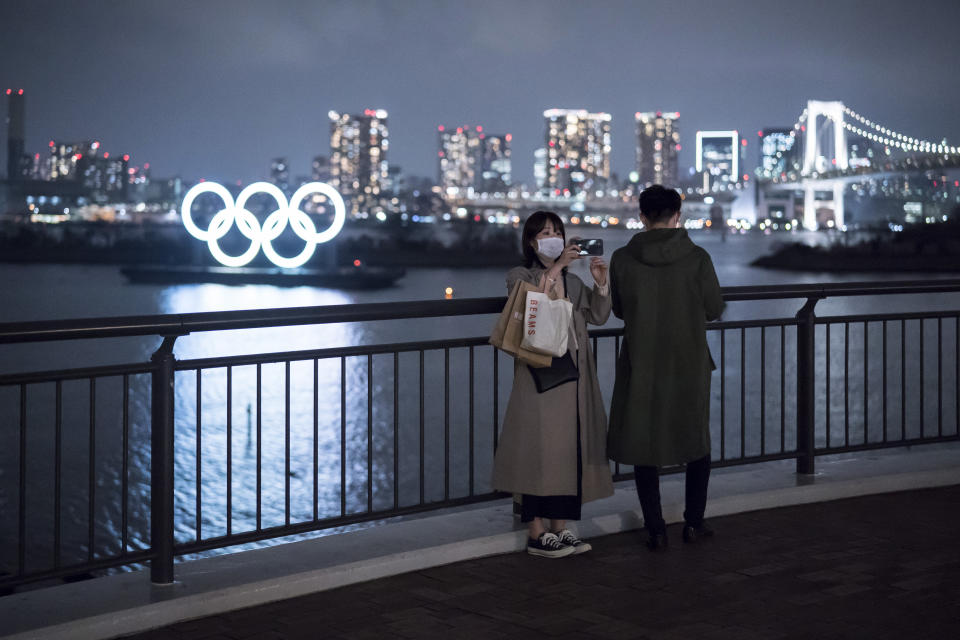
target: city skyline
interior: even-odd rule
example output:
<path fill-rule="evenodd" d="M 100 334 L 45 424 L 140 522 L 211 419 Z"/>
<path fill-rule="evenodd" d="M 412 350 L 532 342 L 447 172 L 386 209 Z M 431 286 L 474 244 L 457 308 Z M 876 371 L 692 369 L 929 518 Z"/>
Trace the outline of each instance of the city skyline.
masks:
<path fill-rule="evenodd" d="M 870 117 L 918 137 L 947 136 L 953 145 L 960 140 L 960 123 L 953 113 L 960 102 L 960 88 L 942 72 L 960 10 L 956 3 L 928 1 L 880 12 L 858 2 L 812 3 L 801 9 L 775 9 L 745 1 L 712 5 L 603 3 L 592 8 L 565 3 L 489 3 L 452 6 L 431 1 L 396 6 L 388 3 L 260 3 L 200 4 L 172 2 L 158 6 L 105 2 L 90 6 L 14 1 L 0 8 L 0 85 L 27 91 L 26 151 L 43 152 L 48 141 L 100 140 L 107 148 L 133 155 L 132 164 L 152 163 L 154 174 L 249 182 L 267 176 L 271 157 L 289 158 L 291 176 L 309 175 L 313 157 L 329 153 L 327 111 L 355 113 L 383 107 L 390 114 L 390 161 L 406 174 L 432 177 L 436 171 L 436 126 L 469 121 L 491 131 L 511 132 L 514 181 L 533 183 L 534 150 L 544 145 L 543 111 L 557 107 L 611 113 L 611 171 L 623 179 L 635 168 L 635 111 L 680 111 L 680 173 L 692 165 L 695 130 L 739 129 L 742 133 L 792 124 L 809 98 L 840 99 Z M 749 136 L 748 165 L 756 163 L 756 139 Z M 917 14 L 927 21 L 914 27 Z"/>

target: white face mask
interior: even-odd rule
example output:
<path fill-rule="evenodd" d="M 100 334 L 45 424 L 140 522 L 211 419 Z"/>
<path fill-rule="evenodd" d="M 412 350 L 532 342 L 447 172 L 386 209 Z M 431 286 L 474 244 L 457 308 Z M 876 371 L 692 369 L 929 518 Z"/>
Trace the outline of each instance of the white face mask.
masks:
<path fill-rule="evenodd" d="M 560 256 L 564 248 L 564 242 L 562 238 L 556 237 L 549 237 L 538 240 L 538 251 L 541 255 L 554 260 Z"/>

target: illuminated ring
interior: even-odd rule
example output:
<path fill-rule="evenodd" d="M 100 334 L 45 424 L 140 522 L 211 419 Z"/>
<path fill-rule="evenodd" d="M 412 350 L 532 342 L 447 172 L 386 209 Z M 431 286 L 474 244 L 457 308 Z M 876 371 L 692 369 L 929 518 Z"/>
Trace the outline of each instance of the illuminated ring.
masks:
<path fill-rule="evenodd" d="M 290 209 L 300 212 L 300 203 L 306 195 L 317 193 L 325 195 L 334 208 L 334 218 L 329 228 L 323 232 L 315 233 L 314 241 L 320 245 L 334 238 L 341 230 L 345 222 L 346 213 L 344 201 L 339 193 L 328 184 L 320 182 L 313 182 L 301 186 L 293 195 L 290 202 Z"/>
<path fill-rule="evenodd" d="M 315 239 L 317 234 L 314 224 L 306 214 L 299 210 L 291 208 L 283 208 L 273 212 L 266 219 L 263 226 L 263 250 L 268 259 L 279 267 L 286 268 L 294 268 L 306 263 L 313 254 L 317 243 Z M 301 238 L 308 238 L 302 252 L 293 258 L 285 258 L 276 253 L 271 243 L 275 239 L 281 234 L 289 221 L 292 230 Z"/>
<path fill-rule="evenodd" d="M 281 190 L 272 184 L 263 182 L 253 183 L 241 191 L 235 204 L 229 191 L 218 183 L 205 182 L 192 187 L 186 194 L 181 206 L 181 216 L 185 227 L 192 236 L 208 243 L 212 255 L 223 265 L 234 267 L 244 266 L 251 261 L 262 247 L 267 258 L 275 265 L 284 268 L 295 268 L 303 265 L 312 257 L 317 244 L 329 241 L 342 230 L 346 215 L 343 199 L 337 191 L 325 183 L 316 182 L 303 185 L 294 194 L 289 204 Z M 334 208 L 334 218 L 329 228 L 319 233 L 310 217 L 299 208 L 305 196 L 317 192 L 327 197 Z M 215 214 L 206 230 L 199 229 L 191 217 L 191 208 L 197 197 L 208 192 L 218 196 L 225 206 Z M 288 223 L 295 234 L 306 242 L 303 252 L 294 257 L 288 258 L 278 255 L 271 243 L 282 234 Z M 219 246 L 218 241 L 226 235 L 235 222 L 241 234 L 251 241 L 250 247 L 239 256 L 228 256 Z M 250 197 L 258 193 L 264 193 L 272 197 L 279 207 L 267 216 L 262 228 L 256 218 L 245 206 Z"/>
<path fill-rule="evenodd" d="M 206 241 L 209 239 L 209 231 L 204 231 L 197 227 L 191 216 L 191 210 L 194 200 L 203 193 L 211 192 L 220 197 L 224 204 L 226 210 L 233 207 L 233 198 L 227 189 L 220 184 L 209 182 L 203 182 L 191 188 L 185 196 L 181 206 L 181 216 L 185 227 L 190 234 L 199 240 Z"/>
<path fill-rule="evenodd" d="M 261 248 L 261 231 L 260 226 L 255 216 L 247 210 L 230 207 L 222 210 L 215 215 L 210 223 L 207 242 L 212 255 L 223 265 L 231 267 L 240 267 L 246 265 L 254 258 Z M 238 230 L 252 242 L 250 246 L 241 256 L 230 256 L 221 249 L 218 242 L 229 230 L 236 219 Z"/>

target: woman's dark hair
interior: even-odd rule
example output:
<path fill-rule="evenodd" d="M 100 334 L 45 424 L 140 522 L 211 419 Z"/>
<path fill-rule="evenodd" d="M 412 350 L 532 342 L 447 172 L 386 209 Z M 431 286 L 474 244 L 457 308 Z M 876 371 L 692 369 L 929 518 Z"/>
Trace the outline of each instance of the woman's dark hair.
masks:
<path fill-rule="evenodd" d="M 642 191 L 639 197 L 639 205 L 640 213 L 646 217 L 651 223 L 656 223 L 669 218 L 679 211 L 681 207 L 681 195 L 675 190 L 666 188 L 658 184 L 654 184 Z"/>
<path fill-rule="evenodd" d="M 545 226 L 547 221 L 552 222 L 554 229 L 558 231 L 565 242 L 565 233 L 563 223 L 561 219 L 555 212 L 541 210 L 533 213 L 526 219 L 522 232 L 521 240 L 524 259 L 524 265 L 528 268 L 532 267 L 536 265 L 543 266 L 531 244 L 531 243 Z"/>

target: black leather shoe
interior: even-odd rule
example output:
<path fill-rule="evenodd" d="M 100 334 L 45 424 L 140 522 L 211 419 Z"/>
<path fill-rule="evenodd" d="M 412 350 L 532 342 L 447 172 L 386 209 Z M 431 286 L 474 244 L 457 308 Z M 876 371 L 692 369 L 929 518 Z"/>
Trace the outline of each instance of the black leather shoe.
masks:
<path fill-rule="evenodd" d="M 651 551 L 665 551 L 668 546 L 668 539 L 665 531 L 653 532 L 648 533 L 648 538 L 646 542 L 647 548 Z"/>
<path fill-rule="evenodd" d="M 698 526 L 694 526 L 689 524 L 685 524 L 682 530 L 682 538 L 685 543 L 695 543 L 700 539 L 713 537 L 714 531 L 705 521 Z"/>

